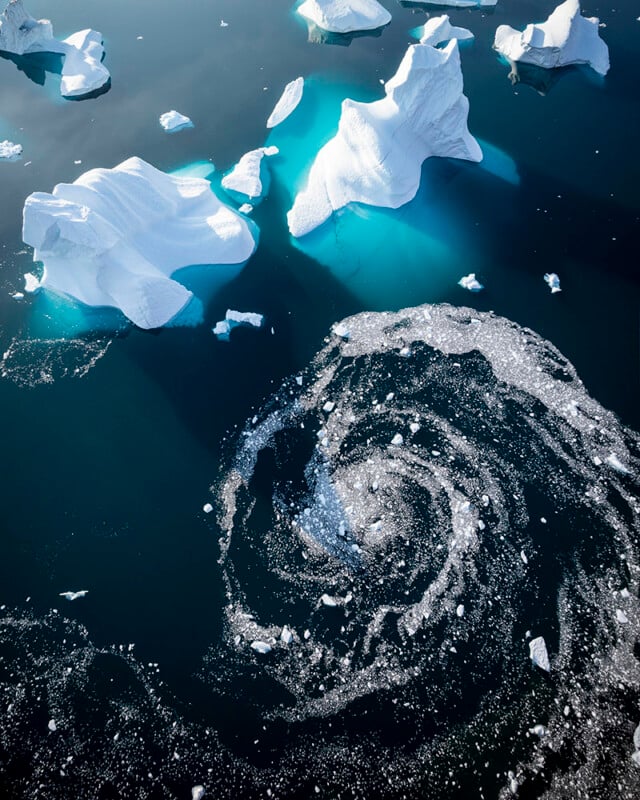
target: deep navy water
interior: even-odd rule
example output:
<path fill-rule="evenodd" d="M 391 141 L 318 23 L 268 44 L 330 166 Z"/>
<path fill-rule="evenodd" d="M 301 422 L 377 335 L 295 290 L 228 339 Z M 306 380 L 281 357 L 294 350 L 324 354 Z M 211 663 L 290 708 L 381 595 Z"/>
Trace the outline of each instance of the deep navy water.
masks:
<path fill-rule="evenodd" d="M 31 1 L 34 17 L 51 17 L 57 37 L 89 26 L 103 32 L 111 89 L 96 99 L 70 102 L 59 97 L 58 75 L 0 57 L 0 137 L 24 145 L 23 160 L 0 164 L 0 796 L 49 798 L 186 798 L 197 783 L 211 791 L 205 797 L 507 797 L 513 776 L 523 785 L 518 797 L 632 797 L 640 790 L 640 770 L 631 760 L 633 731 L 639 722 L 638 612 L 627 609 L 622 646 L 603 596 L 627 586 L 636 603 L 638 578 L 638 434 L 640 429 L 639 133 L 639 3 L 583 3 L 583 13 L 603 21 L 612 69 L 604 79 L 584 66 L 531 75 L 533 86 L 508 81 L 509 68 L 491 48 L 496 26 L 544 20 L 555 4 L 546 0 L 499 0 L 495 9 L 445 9 L 476 36 L 460 49 L 471 132 L 480 140 L 486 160 L 480 165 L 430 158 L 416 200 L 399 210 L 348 208 L 320 230 L 299 241 L 291 240 L 285 216 L 318 148 L 336 132 L 341 100 L 381 98 L 409 43 L 410 31 L 443 9 L 382 0 L 394 17 L 378 35 L 322 43 L 312 41 L 291 0 Z M 33 251 L 21 242 L 21 215 L 26 196 L 136 155 L 165 171 L 212 177 L 213 184 L 249 149 L 276 143 L 281 154 L 274 159 L 270 194 L 251 214 L 261 233 L 257 250 L 238 276 L 214 291 L 204 273 L 184 273 L 204 302 L 204 321 L 151 332 L 135 329 L 113 311 L 88 310 L 46 292 L 17 301 Z M 441 535 L 442 494 L 453 509 L 459 491 L 473 499 L 487 469 L 505 498 L 494 527 L 507 538 L 515 559 L 493 543 L 467 580 L 468 627 L 459 642 L 435 610 L 432 628 L 408 642 L 393 630 L 356 658 L 366 614 L 391 606 L 400 617 L 405 578 L 392 573 L 396 595 L 377 597 L 383 559 L 399 559 L 390 542 L 380 544 L 380 564 L 348 580 L 346 568 L 294 540 L 298 512 L 313 506 L 319 484 L 302 480 L 315 443 L 292 431 L 315 425 L 326 398 L 322 370 L 342 403 L 351 391 L 362 402 L 352 412 L 358 425 L 336 434 L 344 449 L 335 463 L 335 485 L 351 487 L 351 474 L 378 455 L 366 449 L 410 418 L 391 408 L 381 424 L 361 410 L 391 394 L 412 412 L 430 407 L 417 448 L 446 453 L 444 421 L 467 415 L 450 463 L 457 474 L 407 462 L 398 473 L 413 484 L 397 488 L 388 467 L 388 504 L 397 519 L 428 520 L 429 540 L 401 557 L 417 566 L 405 583 L 414 600 L 444 567 L 434 552 L 447 546 Z M 594 413 L 603 443 L 608 435 L 626 443 L 631 466 L 608 483 L 594 477 L 590 433 L 568 431 L 528 382 L 505 378 L 508 389 L 492 376 L 500 355 L 520 348 L 489 311 L 541 336 L 536 346 L 551 363 L 548 341 L 574 366 L 585 391 L 604 410 Z M 377 327 L 373 342 L 351 353 L 327 340 L 334 322 L 361 312 L 394 312 L 425 303 L 472 307 L 504 348 L 465 351 L 456 357 L 423 347 L 415 334 L 415 370 L 387 360 L 387 338 Z M 233 637 L 250 635 L 229 609 L 252 613 L 263 627 L 295 619 L 300 663 L 316 659 L 313 675 L 289 662 L 274 665 L 242 650 Z M 239 522 L 225 526 L 223 511 L 247 420 L 273 426 L 271 445 L 259 454 L 238 494 Z M 282 381 L 303 373 L 315 392 L 299 397 L 296 383 L 285 391 L 319 413 L 277 426 Z M 306 93 L 296 114 L 270 133 L 264 123 L 286 83 L 303 74 Z M 264 313 L 264 329 L 234 331 L 228 344 L 210 330 L 228 308 Z M 532 670 L 524 633 L 544 634 L 558 670 L 547 676 Z M 532 749 L 534 737 L 526 731 L 568 719 L 577 737 Z M 360 590 L 361 604 L 338 606 L 345 619 L 325 619 L 314 598 Z M 195 128 L 167 136 L 157 122 L 172 107 L 192 118 Z M 600 712 L 595 740 L 581 739 L 590 702 Z M 588 670 L 569 644 L 580 634 L 592 647 Z M 524 573 L 519 551 L 534 542 L 536 578 Z M 477 295 L 456 284 L 469 271 L 486 288 Z M 323 701 L 340 680 L 367 687 Z M 571 402 L 582 390 L 577 377 L 562 364 Z M 558 272 L 563 292 L 552 296 L 542 276 Z M 69 589 L 89 589 L 87 597 L 68 604 L 58 594 Z M 530 430 L 521 421 L 530 415 L 540 421 Z"/>

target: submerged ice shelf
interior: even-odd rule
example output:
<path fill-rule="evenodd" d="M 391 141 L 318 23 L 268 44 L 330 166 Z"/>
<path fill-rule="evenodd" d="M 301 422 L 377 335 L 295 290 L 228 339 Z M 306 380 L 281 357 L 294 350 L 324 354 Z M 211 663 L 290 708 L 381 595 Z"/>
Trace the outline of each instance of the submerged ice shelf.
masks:
<path fill-rule="evenodd" d="M 45 19 L 37 20 L 30 16 L 24 8 L 22 0 L 10 0 L 0 20 L 0 50 L 20 56 L 38 53 L 50 53 L 63 55 L 64 59 L 62 70 L 60 92 L 65 97 L 81 97 L 99 90 L 108 85 L 110 78 L 110 73 L 102 63 L 104 52 L 101 33 L 90 29 L 86 29 L 75 33 L 61 41 L 54 38 L 51 21 Z"/>
<path fill-rule="evenodd" d="M 467 129 L 468 101 L 463 92 L 463 83 L 457 39 L 440 50 L 424 44 L 410 45 L 396 73 L 385 85 L 386 97 L 373 103 L 361 103 L 348 99 L 344 100 L 337 134 L 319 152 L 311 168 L 306 187 L 298 194 L 288 215 L 289 230 L 295 238 L 305 235 L 328 219 L 332 213 L 352 202 L 397 209 L 412 199 L 419 188 L 422 163 L 431 156 L 450 157 L 479 162 L 482 158 L 481 148 Z"/>
<path fill-rule="evenodd" d="M 42 286 L 74 298 L 87 305 L 116 307 L 141 328 L 157 328 L 170 322 L 192 300 L 193 294 L 170 276 L 178 269 L 193 265 L 215 265 L 220 276 L 233 277 L 238 270 L 229 268 L 247 261 L 257 245 L 248 222 L 215 196 L 205 179 L 169 176 L 135 156 L 110 169 L 95 169 L 83 174 L 72 184 L 57 184 L 52 194 L 36 192 L 26 199 L 23 215 L 23 240 L 34 248 L 34 260 L 44 262 Z"/>

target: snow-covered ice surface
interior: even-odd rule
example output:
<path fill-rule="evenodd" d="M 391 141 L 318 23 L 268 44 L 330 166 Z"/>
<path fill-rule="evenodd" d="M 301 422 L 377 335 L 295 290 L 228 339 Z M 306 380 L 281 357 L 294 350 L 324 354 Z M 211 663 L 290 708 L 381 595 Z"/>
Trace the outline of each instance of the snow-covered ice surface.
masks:
<path fill-rule="evenodd" d="M 455 38 L 459 41 L 473 39 L 474 35 L 471 31 L 465 28 L 451 25 L 448 15 L 443 15 L 430 18 L 422 27 L 420 31 L 420 43 L 428 45 L 435 46 Z"/>
<path fill-rule="evenodd" d="M 551 14 L 545 22 L 537 24 L 528 24 L 522 33 L 506 25 L 499 26 L 495 33 L 494 48 L 510 62 L 521 62 L 545 68 L 553 68 L 576 64 L 587 64 L 601 75 L 606 75 L 610 67 L 608 46 L 600 37 L 599 19 L 581 16 L 580 0 L 565 0 Z"/>
<path fill-rule="evenodd" d="M 15 161 L 21 158 L 23 149 L 22 145 L 14 143 L 8 140 L 0 141 L 0 161 Z"/>
<path fill-rule="evenodd" d="M 463 92 L 463 84 L 457 40 L 453 40 L 442 50 L 418 43 L 409 47 L 396 73 L 385 85 L 385 98 L 372 103 L 360 103 L 348 99 L 344 100 L 337 134 L 319 151 L 311 168 L 305 188 L 298 194 L 287 217 L 290 231 L 295 238 L 305 235 L 328 219 L 333 212 L 353 202 L 396 209 L 412 199 L 419 188 L 422 162 L 427 158 L 434 156 L 459 158 L 479 162 L 482 158 L 481 148 L 467 129 L 468 101 Z"/>
<path fill-rule="evenodd" d="M 22 0 L 10 0 L 0 20 L 0 50 L 17 55 L 27 55 L 37 53 L 54 53 L 64 56 L 61 77 L 60 91 L 63 96 L 77 98 L 102 90 L 110 84 L 110 73 L 103 64 L 104 50 L 102 43 L 102 33 L 89 29 L 79 31 L 61 41 L 54 38 L 50 20 L 36 20 L 25 10 Z"/>
<path fill-rule="evenodd" d="M 212 192 L 209 182 L 203 179 L 169 176 L 138 158 L 131 158 L 112 169 L 95 169 L 83 174 L 72 184 L 58 184 L 51 194 L 36 192 L 26 199 L 23 216 L 23 240 L 34 248 L 34 260 L 44 262 L 42 286 L 55 292 L 68 295 L 90 306 L 111 306 L 119 309 L 140 328 L 155 328 L 167 324 L 190 302 L 192 293 L 170 277 L 177 269 L 192 265 L 210 265 L 222 275 L 227 267 L 247 261 L 257 245 L 246 219 L 220 201 Z"/>
<path fill-rule="evenodd" d="M 306 0 L 297 8 L 297 12 L 322 29 L 331 33 L 347 33 L 357 31 L 370 30 L 382 27 L 390 22 L 391 14 L 376 0 Z"/>
<path fill-rule="evenodd" d="M 269 129 L 275 127 L 284 121 L 296 108 L 302 98 L 304 87 L 304 77 L 299 77 L 287 84 L 268 119 L 266 125 Z"/>
<path fill-rule="evenodd" d="M 171 110 L 164 113 L 159 117 L 159 123 L 164 130 L 169 133 L 174 133 L 184 129 L 194 127 L 191 119 L 187 116 L 180 113 L 175 110 Z"/>
<path fill-rule="evenodd" d="M 221 185 L 234 198 L 248 201 L 255 206 L 268 193 L 269 185 L 269 174 L 263 163 L 263 158 L 277 155 L 279 151 L 277 147 L 260 147 L 244 154 L 231 171 L 222 178 Z"/>

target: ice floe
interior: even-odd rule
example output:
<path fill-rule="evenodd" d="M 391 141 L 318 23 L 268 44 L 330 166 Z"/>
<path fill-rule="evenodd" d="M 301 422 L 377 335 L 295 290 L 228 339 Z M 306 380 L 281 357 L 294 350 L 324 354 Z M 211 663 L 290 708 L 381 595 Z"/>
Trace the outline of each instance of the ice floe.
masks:
<path fill-rule="evenodd" d="M 471 273 L 463 277 L 458 281 L 458 285 L 472 292 L 478 292 L 485 288 L 476 278 L 475 273 Z"/>
<path fill-rule="evenodd" d="M 11 161 L 18 160 L 22 155 L 22 145 L 11 142 L 12 141 L 4 140 L 0 142 L 0 160 Z"/>
<path fill-rule="evenodd" d="M 33 294 L 37 293 L 42 287 L 41 280 L 34 274 L 29 272 L 24 274 L 23 276 L 25 284 L 24 290 L 28 293 Z"/>
<path fill-rule="evenodd" d="M 229 341 L 231 330 L 239 326 L 259 328 L 263 326 L 264 320 L 263 315 L 252 312 L 240 312 L 232 309 L 228 309 L 225 315 L 225 319 L 217 322 L 212 331 L 221 341 Z"/>
<path fill-rule="evenodd" d="M 451 25 L 448 15 L 442 15 L 428 20 L 420 30 L 420 43 L 423 44 L 434 46 L 447 42 L 454 38 L 460 41 L 474 39 L 474 34 L 468 29 Z"/>
<path fill-rule="evenodd" d="M 268 173 L 265 173 L 262 162 L 264 157 L 276 156 L 279 152 L 276 146 L 261 147 L 245 153 L 231 171 L 223 177 L 221 183 L 223 188 L 234 196 L 240 196 L 249 200 L 254 205 L 258 202 L 267 194 L 269 186 Z"/>
<path fill-rule="evenodd" d="M 0 20 L 0 50 L 21 56 L 37 53 L 52 53 L 64 56 L 61 77 L 60 91 L 63 96 L 77 98 L 98 91 L 110 83 L 110 73 L 102 63 L 104 52 L 101 33 L 90 29 L 86 29 L 75 33 L 61 41 L 54 38 L 51 21 L 44 19 L 36 20 L 25 10 L 22 0 L 10 0 Z"/>
<path fill-rule="evenodd" d="M 529 641 L 529 647 L 530 657 L 534 665 L 548 672 L 550 671 L 550 664 L 545 641 L 543 637 L 538 637 Z"/>
<path fill-rule="evenodd" d="M 185 129 L 194 127 L 192 120 L 188 117 L 174 110 L 163 113 L 159 118 L 160 124 L 165 131 L 169 133 L 174 133 Z"/>
<path fill-rule="evenodd" d="M 396 73 L 385 85 L 386 97 L 373 103 L 361 103 L 348 99 L 344 100 L 337 134 L 319 151 L 311 168 L 306 186 L 296 197 L 288 216 L 289 231 L 296 237 L 305 235 L 328 219 L 333 212 L 353 202 L 396 209 L 412 199 L 419 188 L 422 162 L 430 156 L 452 157 L 479 162 L 482 158 L 481 148 L 467 129 L 468 101 L 463 92 L 463 84 L 457 40 L 452 40 L 444 49 L 418 44 L 409 47 Z"/>
<path fill-rule="evenodd" d="M 297 12 L 324 30 L 333 33 L 347 33 L 356 31 L 376 29 L 388 24 L 391 19 L 391 14 L 375 0 L 306 0 L 297 8 Z"/>
<path fill-rule="evenodd" d="M 203 179 L 167 175 L 135 156 L 110 169 L 93 169 L 83 174 L 72 184 L 57 184 L 52 193 L 32 193 L 26 200 L 23 215 L 23 240 L 34 248 L 34 260 L 44 262 L 42 286 L 61 294 L 66 294 L 90 306 L 111 306 L 119 309 L 140 328 L 155 328 L 166 324 L 178 314 L 193 297 L 192 293 L 170 277 L 177 269 L 192 265 L 224 265 L 225 269 L 248 260 L 257 245 L 246 219 L 220 201 L 212 192 L 209 182 Z"/>
<path fill-rule="evenodd" d="M 59 596 L 63 597 L 69 601 L 74 601 L 84 597 L 88 594 L 88 590 L 81 590 L 77 591 L 67 591 L 59 593 Z"/>
<path fill-rule="evenodd" d="M 291 113 L 296 109 L 303 95 L 304 81 L 304 77 L 299 77 L 287 84 L 269 117 L 266 124 L 266 128 L 274 128 L 288 118 Z"/>
<path fill-rule="evenodd" d="M 499 26 L 495 33 L 494 48 L 510 62 L 522 62 L 545 68 L 553 68 L 576 64 L 589 64 L 598 74 L 605 75 L 610 67 L 608 47 L 599 35 L 599 18 L 582 17 L 579 0 L 565 0 L 551 14 L 545 22 L 537 24 L 529 24 L 522 32 L 505 25 Z"/>
<path fill-rule="evenodd" d="M 559 276 L 555 273 L 547 273 L 544 275 L 544 279 L 550 289 L 552 294 L 557 293 L 561 291 L 560 282 Z"/>

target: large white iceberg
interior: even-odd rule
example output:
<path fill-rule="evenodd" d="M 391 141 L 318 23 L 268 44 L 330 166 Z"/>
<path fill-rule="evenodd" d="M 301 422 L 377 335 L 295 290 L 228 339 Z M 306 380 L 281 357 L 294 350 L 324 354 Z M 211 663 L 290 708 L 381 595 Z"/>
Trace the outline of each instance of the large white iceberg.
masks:
<path fill-rule="evenodd" d="M 209 182 L 201 178 L 176 177 L 165 174 L 138 158 L 131 158 L 112 169 L 95 169 L 83 174 L 72 184 L 57 184 L 52 194 L 37 192 L 27 198 L 23 214 L 23 240 L 34 248 L 34 259 L 44 263 L 42 286 L 92 306 L 111 306 L 119 309 L 140 328 L 155 328 L 164 325 L 177 315 L 191 299 L 192 293 L 169 276 L 177 270 L 188 265 L 238 264 L 249 258 L 255 248 L 254 238 L 245 219 L 220 201 L 212 192 Z"/>
<path fill-rule="evenodd" d="M 66 97 L 80 97 L 101 89 L 110 82 L 110 74 L 102 63 L 104 52 L 101 33 L 90 29 L 80 31 L 61 41 L 54 38 L 51 22 L 45 19 L 37 20 L 30 16 L 23 6 L 23 0 L 10 0 L 0 20 L 0 50 L 20 56 L 43 52 L 64 55 L 61 77 L 61 94 Z"/>
<path fill-rule="evenodd" d="M 609 69 L 609 54 L 607 45 L 599 36 L 599 18 L 588 18 L 581 16 L 579 0 L 565 0 L 552 13 L 544 23 L 527 25 L 524 31 L 520 32 L 507 25 L 500 25 L 495 33 L 494 48 L 510 62 L 521 62 L 545 68 L 552 68 L 575 64 L 588 64 L 598 73 L 605 75 Z"/>
<path fill-rule="evenodd" d="M 431 156 L 452 157 L 479 162 L 482 158 L 481 148 L 467 129 L 468 101 L 463 92 L 463 83 L 457 40 L 453 39 L 443 50 L 420 44 L 409 47 L 396 73 L 385 85 L 386 97 L 373 103 L 362 103 L 344 99 L 337 134 L 319 151 L 311 168 L 306 186 L 297 196 L 288 215 L 289 230 L 295 238 L 306 234 L 327 220 L 333 212 L 353 202 L 396 209 L 412 199 L 418 190 L 423 160 Z"/>
<path fill-rule="evenodd" d="M 300 77 L 288 83 L 270 115 L 266 124 L 267 129 L 275 127 L 285 120 L 295 109 L 298 105 L 302 97 L 304 85 L 304 77 Z"/>
<path fill-rule="evenodd" d="M 234 195 L 238 195 L 254 203 L 258 199 L 263 198 L 268 190 L 268 180 L 262 169 L 262 161 L 265 156 L 273 156 L 279 154 L 279 150 L 276 146 L 258 148 L 243 155 L 240 160 L 230 172 L 222 178 L 221 184 L 224 189 Z"/>
<path fill-rule="evenodd" d="M 421 28 L 420 43 L 428 45 L 435 46 L 452 39 L 465 40 L 474 39 L 474 34 L 468 29 L 451 25 L 448 14 L 429 19 Z"/>
<path fill-rule="evenodd" d="M 375 0 L 306 0 L 297 8 L 297 12 L 326 31 L 334 33 L 347 33 L 351 32 L 376 29 L 389 23 L 391 19 L 391 14 Z"/>

